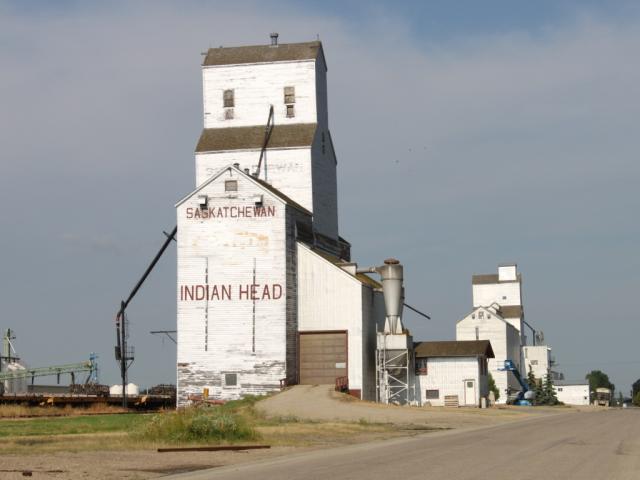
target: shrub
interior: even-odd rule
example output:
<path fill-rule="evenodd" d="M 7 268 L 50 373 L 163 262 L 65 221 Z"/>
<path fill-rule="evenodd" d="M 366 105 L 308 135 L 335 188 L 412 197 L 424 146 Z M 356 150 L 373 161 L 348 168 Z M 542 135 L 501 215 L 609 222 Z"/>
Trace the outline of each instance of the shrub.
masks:
<path fill-rule="evenodd" d="M 242 415 L 230 408 L 216 407 L 194 407 L 177 411 L 158 414 L 138 429 L 132 433 L 141 439 L 159 442 L 178 443 L 188 443 L 213 442 L 217 443 L 252 440 L 258 438 L 258 434 Z"/>

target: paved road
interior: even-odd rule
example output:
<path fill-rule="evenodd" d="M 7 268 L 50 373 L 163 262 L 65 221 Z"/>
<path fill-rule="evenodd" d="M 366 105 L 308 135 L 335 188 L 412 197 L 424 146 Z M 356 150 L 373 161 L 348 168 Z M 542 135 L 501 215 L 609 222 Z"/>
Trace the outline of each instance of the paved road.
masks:
<path fill-rule="evenodd" d="M 231 466 L 181 475 L 172 478 L 196 480 L 209 479 L 240 479 L 281 480 L 285 479 L 324 480 L 350 479 L 355 480 L 411 480 L 415 479 L 462 480 L 540 480 L 597 480 L 640 480 L 640 409 L 629 409 L 572 413 L 540 417 L 495 427 L 481 428 L 469 431 L 435 433 L 421 436 L 312 452 L 276 458 L 251 464 Z"/>

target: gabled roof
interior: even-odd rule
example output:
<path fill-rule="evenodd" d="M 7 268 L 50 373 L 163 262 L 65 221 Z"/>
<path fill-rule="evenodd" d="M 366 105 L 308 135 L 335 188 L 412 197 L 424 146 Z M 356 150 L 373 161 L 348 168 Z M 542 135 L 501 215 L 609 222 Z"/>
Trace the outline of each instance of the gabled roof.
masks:
<path fill-rule="evenodd" d="M 472 285 L 488 284 L 509 283 L 521 283 L 521 274 L 518 272 L 516 280 L 507 280 L 499 281 L 499 274 L 488 274 L 472 275 Z"/>
<path fill-rule="evenodd" d="M 193 191 L 184 197 L 175 204 L 175 207 L 177 207 L 209 185 L 226 172 L 230 170 L 234 171 L 239 175 L 249 180 L 276 197 L 286 204 L 301 211 L 307 215 L 312 216 L 312 213 L 286 195 L 271 185 L 264 181 L 247 174 L 243 171 L 233 165 L 229 165 L 224 167 L 204 182 Z"/>
<path fill-rule="evenodd" d="M 495 356 L 489 340 L 475 340 L 471 341 L 443 341 L 419 342 L 414 348 L 416 357 L 462 357 L 479 356 L 483 355 L 488 358 L 495 358 Z"/>
<path fill-rule="evenodd" d="M 322 45 L 320 41 L 312 41 L 312 42 L 281 44 L 276 46 L 266 45 L 261 45 L 234 47 L 230 47 L 210 48 L 203 62 L 203 66 L 213 66 L 243 64 L 254 63 L 263 63 L 285 61 L 308 60 L 316 59 L 322 50 Z"/>
<path fill-rule="evenodd" d="M 203 129 L 196 148 L 196 153 L 232 150 L 247 150 L 251 149 L 260 150 L 264 144 L 265 132 L 265 125 L 234 127 Z M 313 143 L 317 123 L 299 124 L 274 125 L 267 148 L 272 149 L 277 149 L 301 147 L 310 147 Z"/>

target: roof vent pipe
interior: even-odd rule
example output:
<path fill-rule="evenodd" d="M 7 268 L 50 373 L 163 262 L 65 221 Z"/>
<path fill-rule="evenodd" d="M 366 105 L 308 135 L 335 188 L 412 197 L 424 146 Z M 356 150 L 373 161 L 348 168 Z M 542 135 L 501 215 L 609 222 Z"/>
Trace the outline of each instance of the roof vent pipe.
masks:
<path fill-rule="evenodd" d="M 278 40 L 279 34 L 276 32 L 270 34 L 271 44 L 271 46 L 276 47 L 278 46 Z"/>

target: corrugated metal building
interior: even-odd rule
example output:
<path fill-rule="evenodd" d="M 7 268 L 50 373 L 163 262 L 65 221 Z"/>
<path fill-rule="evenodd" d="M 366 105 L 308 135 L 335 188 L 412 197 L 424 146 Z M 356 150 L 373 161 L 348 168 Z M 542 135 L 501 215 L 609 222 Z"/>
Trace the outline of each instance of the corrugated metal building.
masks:
<path fill-rule="evenodd" d="M 196 189 L 176 204 L 178 231 L 178 309 L 177 390 L 179 406 L 187 404 L 190 397 L 207 389 L 212 398 L 231 399 L 247 394 L 262 394 L 277 390 L 285 383 L 334 383 L 337 377 L 347 377 L 351 393 L 365 399 L 375 398 L 375 328 L 384 322 L 384 305 L 377 284 L 366 275 L 356 273 L 356 265 L 350 262 L 350 245 L 338 235 L 336 159 L 328 126 L 326 68 L 321 42 L 210 49 L 203 63 L 204 127 L 196 149 Z"/>

